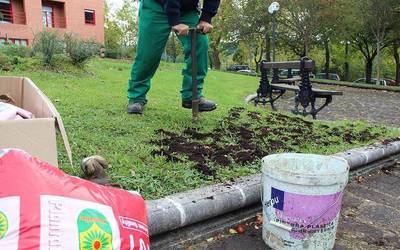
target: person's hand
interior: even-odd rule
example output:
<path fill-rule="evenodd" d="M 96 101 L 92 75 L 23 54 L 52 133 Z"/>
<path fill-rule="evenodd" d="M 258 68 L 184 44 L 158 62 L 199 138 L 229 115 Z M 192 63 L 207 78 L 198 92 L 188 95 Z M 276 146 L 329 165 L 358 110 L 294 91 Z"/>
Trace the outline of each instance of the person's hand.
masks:
<path fill-rule="evenodd" d="M 197 24 L 197 29 L 201 31 L 202 33 L 206 34 L 211 32 L 213 28 L 213 26 L 209 23 L 205 21 L 200 21 L 198 25 Z"/>
<path fill-rule="evenodd" d="M 189 26 L 188 26 L 184 24 L 179 24 L 172 27 L 172 29 L 180 36 L 187 36 L 189 32 Z"/>

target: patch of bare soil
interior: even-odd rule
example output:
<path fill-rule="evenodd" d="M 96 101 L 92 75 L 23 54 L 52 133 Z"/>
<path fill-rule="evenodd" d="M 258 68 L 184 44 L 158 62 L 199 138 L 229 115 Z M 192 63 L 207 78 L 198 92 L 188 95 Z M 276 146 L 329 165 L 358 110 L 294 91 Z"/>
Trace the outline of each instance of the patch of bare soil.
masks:
<path fill-rule="evenodd" d="M 379 130 L 368 128 L 359 129 L 353 125 L 332 127 L 311 122 L 298 117 L 287 116 L 280 113 L 271 113 L 263 114 L 259 112 L 247 111 L 243 108 L 232 108 L 211 132 L 206 132 L 196 128 L 187 128 L 180 132 L 173 132 L 160 129 L 155 132 L 160 139 L 150 142 L 158 147 L 153 152 L 153 156 L 164 156 L 169 161 L 193 161 L 196 169 L 206 176 L 216 177 L 216 168 L 230 167 L 239 165 L 243 166 L 254 163 L 263 157 L 271 154 L 283 152 L 301 152 L 301 148 L 306 146 L 327 147 L 333 146 L 338 143 L 347 143 L 366 142 L 379 138 L 385 131 L 385 127 Z"/>

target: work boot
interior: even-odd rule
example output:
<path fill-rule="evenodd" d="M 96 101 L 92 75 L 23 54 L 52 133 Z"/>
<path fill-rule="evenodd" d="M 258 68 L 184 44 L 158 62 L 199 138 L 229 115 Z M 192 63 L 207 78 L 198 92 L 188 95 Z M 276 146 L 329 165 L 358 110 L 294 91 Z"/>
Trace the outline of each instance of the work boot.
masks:
<path fill-rule="evenodd" d="M 129 114 L 142 114 L 144 110 L 145 103 L 141 102 L 136 102 L 130 101 L 127 108 Z"/>
<path fill-rule="evenodd" d="M 215 103 L 212 101 L 204 99 L 206 98 L 201 97 L 199 100 L 199 112 L 206 112 L 215 110 L 217 107 Z M 192 102 L 191 100 L 189 101 L 184 101 L 182 102 L 182 106 L 183 108 L 192 109 Z"/>

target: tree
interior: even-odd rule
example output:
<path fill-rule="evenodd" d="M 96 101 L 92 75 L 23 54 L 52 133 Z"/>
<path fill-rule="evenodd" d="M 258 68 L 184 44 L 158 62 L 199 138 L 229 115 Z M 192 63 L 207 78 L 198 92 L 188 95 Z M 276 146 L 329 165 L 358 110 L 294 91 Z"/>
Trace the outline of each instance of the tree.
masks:
<path fill-rule="evenodd" d="M 398 0 L 370 0 L 370 6 L 366 6 L 366 10 L 372 8 L 375 10 L 368 20 L 368 25 L 369 25 L 374 36 L 377 44 L 376 46 L 377 50 L 377 78 L 379 83 L 381 76 L 381 49 L 387 46 L 389 46 L 390 42 L 386 46 L 385 42 L 385 38 L 390 30 L 394 28 L 395 24 L 393 22 L 397 14 L 394 10 L 398 3 Z"/>
<path fill-rule="evenodd" d="M 224 43 L 229 41 L 231 36 L 235 31 L 235 26 L 237 23 L 237 15 L 238 11 L 237 6 L 233 0 L 222 0 L 221 3 L 218 14 L 213 19 L 213 26 L 215 27 L 213 31 L 209 36 L 209 51 L 210 65 L 217 70 L 221 69 L 221 59 L 220 57 L 221 53 L 224 49 Z"/>
<path fill-rule="evenodd" d="M 233 61 L 238 64 L 244 64 L 246 60 L 245 58 L 243 46 L 240 46 L 240 44 L 236 51 L 234 55 L 233 56 Z"/>
<path fill-rule="evenodd" d="M 129 0 L 123 0 L 123 4 L 121 8 L 116 12 L 116 16 L 118 24 L 122 31 L 123 35 L 122 40 L 122 44 L 127 47 L 135 47 L 136 45 L 136 40 L 138 29 L 137 11 L 137 7 L 136 6 L 135 1 Z"/>
<path fill-rule="evenodd" d="M 350 30 L 353 46 L 362 53 L 365 59 L 365 75 L 367 83 L 371 83 L 372 78 L 373 64 L 375 58 L 378 58 L 378 78 L 380 78 L 380 58 L 381 50 L 393 44 L 393 42 L 388 34 L 395 24 L 394 23 L 396 12 L 394 11 L 395 7 L 398 3 L 397 0 L 358 0 L 348 3 L 351 10 L 352 16 L 347 15 L 346 22 L 347 22 L 346 26 Z"/>
<path fill-rule="evenodd" d="M 395 71 L 396 72 L 395 75 L 396 83 L 399 84 L 400 84 L 400 54 L 399 56 L 400 40 L 400 2 L 395 10 L 397 14 L 396 17 L 395 26 L 392 30 L 391 35 L 393 38 L 393 54 L 395 61 L 396 68 Z"/>
<path fill-rule="evenodd" d="M 300 56 L 308 55 L 309 51 L 315 40 L 319 32 L 318 28 L 323 21 L 325 17 L 324 15 L 329 12 L 325 9 L 329 6 L 331 0 L 282 0 L 281 7 L 280 22 L 283 26 L 281 36 L 291 51 Z"/>
<path fill-rule="evenodd" d="M 242 46 L 246 47 L 250 54 L 250 56 L 256 66 L 257 73 L 259 69 L 258 65 L 261 61 L 264 58 L 270 61 L 270 54 L 265 52 L 269 52 L 270 44 L 270 40 L 268 37 L 270 29 L 271 17 L 267 11 L 268 4 L 263 1 L 255 0 L 248 0 L 244 1 L 241 1 L 238 18 L 241 21 L 236 21 L 237 25 L 237 34 L 236 38 L 238 42 L 241 42 Z"/>
<path fill-rule="evenodd" d="M 109 6 L 107 2 L 105 4 L 105 44 L 106 48 L 111 50 L 115 50 L 120 48 L 122 44 L 122 41 L 123 33 L 117 22 L 115 18 L 111 15 Z"/>
<path fill-rule="evenodd" d="M 331 58 L 331 52 L 330 45 L 331 47 L 331 42 L 337 40 L 337 33 L 340 28 L 337 21 L 340 17 L 341 12 L 340 9 L 339 1 L 333 0 L 326 1 L 321 1 L 317 2 L 320 6 L 318 15 L 320 16 L 320 21 L 317 26 L 317 30 L 318 32 L 317 36 L 317 40 L 323 48 L 325 52 L 325 63 L 324 68 L 325 74 L 325 78 L 329 79 L 330 66 Z"/>
<path fill-rule="evenodd" d="M 395 59 L 396 65 L 396 77 L 395 77 L 397 85 L 398 84 L 400 84 L 400 57 L 399 52 L 400 42 L 400 38 L 393 43 L 393 54 Z"/>
<path fill-rule="evenodd" d="M 180 45 L 179 47 L 179 42 L 175 34 L 172 32 L 167 42 L 165 51 L 169 58 L 171 58 L 173 63 L 176 63 L 178 56 L 183 55 L 183 51 L 181 47 Z"/>

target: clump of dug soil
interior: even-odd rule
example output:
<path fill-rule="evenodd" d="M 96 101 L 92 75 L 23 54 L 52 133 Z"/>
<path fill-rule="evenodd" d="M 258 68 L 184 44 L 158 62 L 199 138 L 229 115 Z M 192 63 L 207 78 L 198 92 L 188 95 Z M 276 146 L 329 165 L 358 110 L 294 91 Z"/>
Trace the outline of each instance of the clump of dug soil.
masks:
<path fill-rule="evenodd" d="M 367 142 L 377 139 L 386 132 L 385 128 L 374 129 L 369 127 L 361 129 L 353 125 L 332 127 L 327 125 L 311 122 L 298 117 L 289 116 L 279 113 L 263 113 L 252 111 L 247 111 L 243 108 L 232 108 L 225 117 L 220 120 L 215 128 L 208 132 L 198 128 L 187 128 L 178 133 L 160 129 L 155 132 L 160 139 L 150 142 L 158 148 L 153 151 L 153 156 L 164 156 L 169 161 L 192 161 L 197 170 L 206 176 L 216 177 L 217 168 L 221 168 L 250 165 L 265 156 L 276 153 L 287 152 L 302 152 L 302 148 L 308 147 L 329 147 L 341 143 L 349 144 Z"/>

